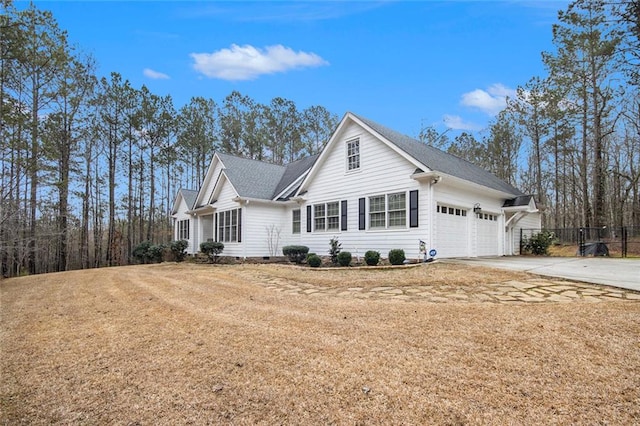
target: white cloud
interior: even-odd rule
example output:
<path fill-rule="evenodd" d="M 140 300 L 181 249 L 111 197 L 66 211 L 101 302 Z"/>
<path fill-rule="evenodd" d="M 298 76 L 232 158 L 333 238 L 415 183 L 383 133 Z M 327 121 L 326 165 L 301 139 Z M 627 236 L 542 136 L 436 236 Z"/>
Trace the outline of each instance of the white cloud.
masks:
<path fill-rule="evenodd" d="M 506 107 L 506 97 L 513 97 L 516 95 L 516 91 L 498 83 L 491 86 L 486 90 L 477 89 L 462 95 L 461 101 L 462 105 L 477 108 L 489 115 L 496 115 Z"/>
<path fill-rule="evenodd" d="M 464 121 L 460 116 L 454 115 L 444 115 L 443 118 L 444 123 L 449 129 L 457 130 L 478 131 L 482 129 L 482 126 L 469 122 Z"/>
<path fill-rule="evenodd" d="M 144 76 L 145 76 L 152 79 L 169 79 L 170 77 L 166 74 L 159 72 L 153 70 L 149 68 L 145 68 L 143 71 Z"/>
<path fill-rule="evenodd" d="M 249 45 L 240 46 L 233 43 L 230 48 L 221 49 L 212 53 L 190 53 L 194 61 L 193 68 L 208 77 L 232 81 L 239 80 L 252 80 L 263 74 L 271 74 L 296 69 L 328 65 L 328 62 L 316 54 L 299 51 L 295 52 L 290 48 L 281 45 L 267 46 L 263 50 Z"/>

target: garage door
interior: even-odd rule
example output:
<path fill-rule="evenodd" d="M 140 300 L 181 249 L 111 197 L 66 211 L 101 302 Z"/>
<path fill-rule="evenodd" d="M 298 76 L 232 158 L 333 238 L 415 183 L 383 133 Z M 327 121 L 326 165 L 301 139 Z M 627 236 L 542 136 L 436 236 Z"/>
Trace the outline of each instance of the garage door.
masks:
<path fill-rule="evenodd" d="M 479 213 L 475 215 L 477 235 L 477 251 L 476 249 L 477 256 L 495 256 L 499 254 L 499 243 L 498 220 L 498 215 L 487 213 Z"/>
<path fill-rule="evenodd" d="M 459 207 L 438 204 L 437 207 L 435 221 L 435 248 L 438 253 L 437 257 L 466 257 L 469 255 L 468 251 L 469 243 L 468 220 L 469 219 L 467 210 Z"/>

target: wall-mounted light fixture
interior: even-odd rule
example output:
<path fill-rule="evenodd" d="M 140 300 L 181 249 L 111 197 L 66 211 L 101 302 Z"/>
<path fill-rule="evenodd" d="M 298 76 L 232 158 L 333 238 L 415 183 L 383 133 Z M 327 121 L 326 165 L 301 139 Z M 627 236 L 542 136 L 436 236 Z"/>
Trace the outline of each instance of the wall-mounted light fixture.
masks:
<path fill-rule="evenodd" d="M 476 213 L 476 214 L 481 212 L 481 207 L 479 203 L 475 203 L 473 209 L 474 213 Z"/>

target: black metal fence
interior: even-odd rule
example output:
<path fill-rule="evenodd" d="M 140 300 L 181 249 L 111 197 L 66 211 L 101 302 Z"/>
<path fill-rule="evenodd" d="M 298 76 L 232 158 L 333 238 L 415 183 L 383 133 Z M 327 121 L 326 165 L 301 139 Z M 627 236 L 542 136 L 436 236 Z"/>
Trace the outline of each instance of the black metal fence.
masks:
<path fill-rule="evenodd" d="M 553 233 L 553 245 L 550 250 L 552 255 L 575 256 L 599 256 L 622 257 L 640 257 L 640 226 L 625 226 L 627 227 L 571 228 L 542 229 L 522 229 L 520 235 L 520 252 L 523 253 L 523 241 L 538 233 L 544 231 Z"/>

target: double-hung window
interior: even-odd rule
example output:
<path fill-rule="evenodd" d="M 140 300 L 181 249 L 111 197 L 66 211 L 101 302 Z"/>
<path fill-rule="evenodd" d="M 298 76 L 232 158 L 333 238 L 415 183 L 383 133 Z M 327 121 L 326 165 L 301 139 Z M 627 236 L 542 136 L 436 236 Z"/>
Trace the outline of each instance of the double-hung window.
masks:
<path fill-rule="evenodd" d="M 327 230 L 338 230 L 340 226 L 340 213 L 339 202 L 332 202 L 326 204 L 327 218 Z"/>
<path fill-rule="evenodd" d="M 218 217 L 217 219 L 218 227 L 218 241 L 223 242 L 241 242 L 241 209 L 234 209 L 217 213 Z"/>
<path fill-rule="evenodd" d="M 355 139 L 353 140 L 347 141 L 347 171 L 351 171 L 356 170 L 360 168 L 360 152 L 359 139 Z"/>
<path fill-rule="evenodd" d="M 406 226 L 406 195 L 404 192 L 387 195 L 388 205 L 388 227 L 402 227 Z"/>
<path fill-rule="evenodd" d="M 295 234 L 299 234 L 301 231 L 301 210 L 299 209 L 294 209 L 292 212 L 292 233 Z"/>
<path fill-rule="evenodd" d="M 384 195 L 380 195 L 369 197 L 369 225 L 370 229 L 379 229 L 405 227 L 407 219 L 406 210 L 406 192 L 400 192 Z"/>
<path fill-rule="evenodd" d="M 386 214 L 385 195 L 375 196 L 369 198 L 369 214 L 370 220 L 369 224 L 370 228 L 375 229 L 386 228 Z"/>
<path fill-rule="evenodd" d="M 340 201 L 331 202 L 313 205 L 313 217 L 314 231 L 336 231 L 341 229 L 341 214 Z M 346 215 L 346 210 L 342 212 Z"/>
<path fill-rule="evenodd" d="M 186 220 L 182 220 L 178 221 L 178 234 L 177 236 L 178 240 L 188 240 L 189 238 L 189 228 L 190 220 L 188 219 L 184 219 Z"/>
<path fill-rule="evenodd" d="M 324 231 L 326 226 L 326 204 L 315 204 L 314 207 L 314 231 Z"/>

